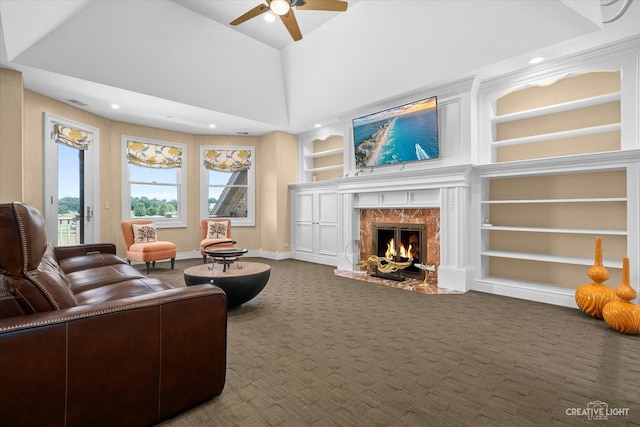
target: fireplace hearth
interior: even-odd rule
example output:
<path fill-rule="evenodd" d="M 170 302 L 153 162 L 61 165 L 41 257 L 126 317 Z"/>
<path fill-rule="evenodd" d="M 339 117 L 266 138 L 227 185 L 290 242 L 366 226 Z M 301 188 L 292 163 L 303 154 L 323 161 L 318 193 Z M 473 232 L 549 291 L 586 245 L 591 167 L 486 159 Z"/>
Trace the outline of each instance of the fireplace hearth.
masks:
<path fill-rule="evenodd" d="M 374 223 L 372 234 L 372 254 L 390 261 L 401 263 L 405 263 L 412 261 L 411 265 L 394 273 L 373 272 L 374 276 L 401 281 L 405 278 L 411 278 L 422 279 L 423 274 L 421 270 L 415 266 L 416 262 L 422 264 L 426 263 L 426 225 L 422 224 L 388 223 Z"/>

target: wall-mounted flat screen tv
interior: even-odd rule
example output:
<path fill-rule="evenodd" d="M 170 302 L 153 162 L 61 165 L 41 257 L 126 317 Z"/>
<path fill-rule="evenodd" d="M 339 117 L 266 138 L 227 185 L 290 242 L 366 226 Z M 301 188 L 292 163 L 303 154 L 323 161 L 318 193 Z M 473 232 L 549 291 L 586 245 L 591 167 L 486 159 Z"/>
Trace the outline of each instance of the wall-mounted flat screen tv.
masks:
<path fill-rule="evenodd" d="M 437 96 L 410 103 L 376 113 L 353 119 L 354 150 L 357 169 L 392 164 L 425 160 L 439 158 L 439 150 L 437 106 Z"/>

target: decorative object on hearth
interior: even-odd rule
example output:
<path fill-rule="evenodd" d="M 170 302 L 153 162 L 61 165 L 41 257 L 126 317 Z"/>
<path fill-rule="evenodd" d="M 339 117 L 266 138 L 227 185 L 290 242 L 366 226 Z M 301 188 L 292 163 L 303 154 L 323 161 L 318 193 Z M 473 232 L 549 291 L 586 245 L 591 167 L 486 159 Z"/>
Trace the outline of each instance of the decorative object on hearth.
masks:
<path fill-rule="evenodd" d="M 418 286 L 437 286 L 437 284 L 433 285 L 429 284 L 427 281 L 428 276 L 428 272 L 435 272 L 436 268 L 435 265 L 429 265 L 417 263 L 413 265 L 424 272 L 424 279 L 423 283 Z"/>
<path fill-rule="evenodd" d="M 267 0 L 267 4 L 260 4 L 242 15 L 231 22 L 230 25 L 235 26 L 264 13 L 270 11 L 279 16 L 295 42 L 303 38 L 295 16 L 293 8 L 300 10 L 330 11 L 341 12 L 347 11 L 348 2 L 339 0 Z"/>
<path fill-rule="evenodd" d="M 364 261 L 360 263 L 360 266 L 365 268 L 369 272 L 373 272 L 375 267 L 378 272 L 387 273 L 393 273 L 401 269 L 411 266 L 413 262 L 413 258 L 409 258 L 407 262 L 398 262 L 394 261 L 381 257 L 371 255 Z"/>
<path fill-rule="evenodd" d="M 602 319 L 602 310 L 607 303 L 615 299 L 615 293 L 611 288 L 603 284 L 609 277 L 608 270 L 603 266 L 602 255 L 602 240 L 600 236 L 596 237 L 594 265 L 588 271 L 588 275 L 594 282 L 583 285 L 576 289 L 575 294 L 575 299 L 578 306 L 582 311 L 595 318 Z"/>
<path fill-rule="evenodd" d="M 640 306 L 629 302 L 637 297 L 637 292 L 630 286 L 629 263 L 629 258 L 623 258 L 622 280 L 620 285 L 616 290 L 617 299 L 606 304 L 603 309 L 603 317 L 606 323 L 613 329 L 621 333 L 634 335 L 640 333 Z"/>

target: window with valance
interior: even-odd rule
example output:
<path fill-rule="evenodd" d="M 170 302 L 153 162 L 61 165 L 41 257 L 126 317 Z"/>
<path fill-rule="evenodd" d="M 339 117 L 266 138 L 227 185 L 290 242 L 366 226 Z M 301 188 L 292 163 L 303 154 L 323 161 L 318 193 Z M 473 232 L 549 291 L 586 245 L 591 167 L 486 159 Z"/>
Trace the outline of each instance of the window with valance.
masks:
<path fill-rule="evenodd" d="M 251 167 L 251 150 L 237 150 L 212 149 L 204 151 L 204 166 L 209 170 L 225 172 L 231 172 L 247 170 Z"/>
<path fill-rule="evenodd" d="M 127 141 L 127 159 L 130 164 L 151 168 L 164 169 L 177 168 L 182 166 L 182 161 L 183 149 L 179 147 L 171 145 L 165 145 L 141 142 L 133 140 Z"/>
<path fill-rule="evenodd" d="M 61 144 L 81 150 L 87 149 L 93 140 L 93 134 L 90 132 L 59 124 L 54 124 L 54 134 L 55 142 Z"/>
<path fill-rule="evenodd" d="M 218 147 L 209 146 L 201 147 L 202 217 L 213 218 L 230 218 L 233 225 L 255 225 L 254 201 L 255 187 L 254 169 L 255 157 L 254 147 Z"/>
<path fill-rule="evenodd" d="M 180 226 L 186 226 L 186 165 L 184 161 L 186 157 L 186 145 L 177 143 L 151 140 L 135 137 L 123 136 L 123 161 L 127 179 L 123 179 L 123 218 L 151 218 L 159 227 Z"/>

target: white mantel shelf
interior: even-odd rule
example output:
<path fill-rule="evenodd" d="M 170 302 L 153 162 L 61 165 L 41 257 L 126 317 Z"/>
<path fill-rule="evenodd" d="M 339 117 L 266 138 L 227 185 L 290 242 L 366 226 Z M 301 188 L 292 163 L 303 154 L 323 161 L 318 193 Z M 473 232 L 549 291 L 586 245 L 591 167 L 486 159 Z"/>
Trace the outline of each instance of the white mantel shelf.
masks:
<path fill-rule="evenodd" d="M 338 185 L 338 191 L 341 193 L 360 193 L 394 191 L 400 190 L 407 191 L 419 189 L 438 189 L 448 187 L 470 186 L 471 174 L 474 166 L 469 165 L 463 165 L 461 166 L 453 166 L 407 171 L 402 171 L 391 173 L 370 174 L 351 177 L 346 177 L 339 180 Z"/>

